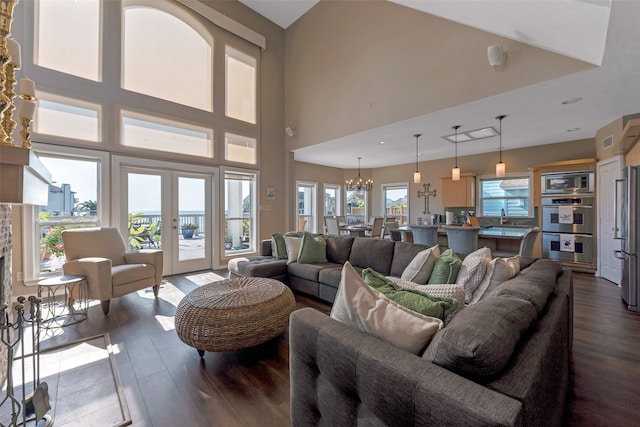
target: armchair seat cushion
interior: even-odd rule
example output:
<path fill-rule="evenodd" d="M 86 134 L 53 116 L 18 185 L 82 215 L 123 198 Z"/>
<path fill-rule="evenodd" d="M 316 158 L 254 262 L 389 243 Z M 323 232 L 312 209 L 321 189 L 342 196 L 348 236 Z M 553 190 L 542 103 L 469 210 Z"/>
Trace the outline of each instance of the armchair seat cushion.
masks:
<path fill-rule="evenodd" d="M 122 264 L 124 265 L 113 266 L 112 271 L 112 284 L 114 287 L 124 285 L 133 282 L 146 279 L 153 278 L 155 273 L 153 266 L 148 264 Z"/>

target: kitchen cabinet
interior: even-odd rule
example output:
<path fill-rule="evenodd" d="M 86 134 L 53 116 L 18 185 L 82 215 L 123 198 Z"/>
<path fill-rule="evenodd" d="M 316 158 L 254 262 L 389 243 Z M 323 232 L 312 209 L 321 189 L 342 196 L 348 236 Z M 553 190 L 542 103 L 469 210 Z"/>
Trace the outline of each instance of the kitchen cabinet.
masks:
<path fill-rule="evenodd" d="M 449 177 L 441 177 L 443 203 L 443 207 L 475 207 L 476 200 L 475 195 L 475 175 L 467 174 L 462 174 L 459 181 L 454 181 Z"/>

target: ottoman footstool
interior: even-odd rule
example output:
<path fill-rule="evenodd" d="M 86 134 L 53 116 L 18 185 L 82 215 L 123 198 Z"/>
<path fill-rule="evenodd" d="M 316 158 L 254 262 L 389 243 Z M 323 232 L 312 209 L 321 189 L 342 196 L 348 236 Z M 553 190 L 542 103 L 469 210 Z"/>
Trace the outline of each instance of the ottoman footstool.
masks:
<path fill-rule="evenodd" d="M 177 335 L 184 343 L 197 349 L 202 358 L 205 351 L 216 352 L 234 351 L 258 345 L 274 338 L 285 330 L 289 322 L 289 316 L 295 308 L 295 299 L 290 289 L 277 280 L 257 277 L 244 277 L 206 284 L 192 291 L 181 300 L 176 309 L 175 324 Z"/>

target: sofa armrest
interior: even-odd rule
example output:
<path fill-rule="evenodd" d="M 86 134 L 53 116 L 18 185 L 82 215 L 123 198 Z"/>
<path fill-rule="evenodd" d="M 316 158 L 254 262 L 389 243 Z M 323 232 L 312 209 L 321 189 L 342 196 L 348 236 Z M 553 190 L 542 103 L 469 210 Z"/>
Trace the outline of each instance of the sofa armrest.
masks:
<path fill-rule="evenodd" d="M 125 260 L 127 264 L 149 264 L 154 266 L 154 279 L 156 285 L 160 285 L 162 281 L 163 265 L 163 251 L 160 249 L 140 249 L 142 250 L 130 251 L 125 252 Z"/>
<path fill-rule="evenodd" d="M 112 280 L 111 278 L 112 262 L 109 258 L 93 257 L 82 258 L 65 262 L 63 266 L 64 275 L 86 276 L 87 280 L 89 298 L 104 301 L 110 300 L 112 296 Z"/>
<path fill-rule="evenodd" d="M 520 425 L 522 404 L 518 401 L 473 382 L 377 338 L 345 325 L 311 308 L 303 308 L 291 314 L 290 324 L 291 418 L 294 426 L 319 425 L 461 425 Z"/>
<path fill-rule="evenodd" d="M 271 239 L 265 239 L 260 242 L 260 255 L 263 256 L 273 256 Z"/>

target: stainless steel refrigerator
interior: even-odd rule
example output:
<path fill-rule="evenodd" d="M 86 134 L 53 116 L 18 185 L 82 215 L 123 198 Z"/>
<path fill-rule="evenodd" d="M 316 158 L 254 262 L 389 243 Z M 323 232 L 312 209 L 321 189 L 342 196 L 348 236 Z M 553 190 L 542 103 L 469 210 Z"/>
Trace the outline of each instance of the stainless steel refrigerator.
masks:
<path fill-rule="evenodd" d="M 630 166 L 623 169 L 623 179 L 616 180 L 615 211 L 616 225 L 615 238 L 620 240 L 621 244 L 620 250 L 616 250 L 616 257 L 623 259 L 623 266 L 621 286 L 622 298 L 627 305 L 629 310 L 640 311 L 640 287 L 638 281 L 640 274 L 640 268 L 638 257 L 638 250 L 640 246 L 640 237 L 638 231 L 640 208 L 640 166 Z"/>

